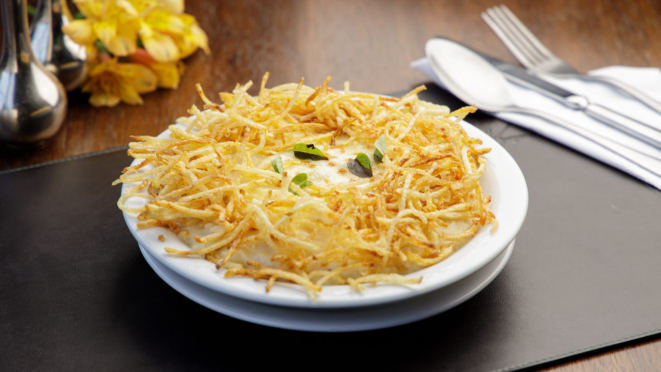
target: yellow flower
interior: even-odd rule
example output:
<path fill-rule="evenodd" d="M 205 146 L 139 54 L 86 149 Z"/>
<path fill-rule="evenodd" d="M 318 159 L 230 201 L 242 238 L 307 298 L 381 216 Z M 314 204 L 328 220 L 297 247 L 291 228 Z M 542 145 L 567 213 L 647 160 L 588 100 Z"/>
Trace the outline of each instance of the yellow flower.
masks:
<path fill-rule="evenodd" d="M 82 89 L 83 92 L 92 92 L 89 102 L 94 106 L 105 106 L 112 107 L 118 104 L 120 100 L 126 103 L 134 105 L 144 103 L 139 95 L 153 91 L 157 88 L 157 77 L 150 69 L 143 65 L 132 63 L 119 63 L 116 58 L 107 61 L 92 65 L 90 69 L 89 79 Z"/>
<path fill-rule="evenodd" d="M 63 31 L 77 43 L 84 45 L 91 45 L 98 39 L 103 43 L 107 50 L 116 56 L 126 56 L 136 51 L 139 11 L 147 8 L 140 2 L 121 0 L 77 0 L 76 4 L 85 19 L 71 21 L 68 25 L 63 27 Z M 137 10 L 133 3 L 139 5 Z"/>
<path fill-rule="evenodd" d="M 139 37 L 145 48 L 157 62 L 173 62 L 191 54 L 199 47 L 209 53 L 208 38 L 192 16 L 183 13 L 183 0 L 74 0 L 85 19 L 73 21 L 62 29 L 76 42 L 83 45 L 93 44 L 97 39 L 101 41 L 107 50 L 115 56 L 127 56 L 135 52 L 137 48 L 137 41 Z"/>
<path fill-rule="evenodd" d="M 140 63 L 150 68 L 157 78 L 157 84 L 158 88 L 176 89 L 180 81 L 180 77 L 183 73 L 184 69 L 184 65 L 182 61 L 174 62 L 167 62 L 163 63 L 157 61 L 143 49 L 138 48 L 136 52 L 129 57 L 130 62 Z"/>

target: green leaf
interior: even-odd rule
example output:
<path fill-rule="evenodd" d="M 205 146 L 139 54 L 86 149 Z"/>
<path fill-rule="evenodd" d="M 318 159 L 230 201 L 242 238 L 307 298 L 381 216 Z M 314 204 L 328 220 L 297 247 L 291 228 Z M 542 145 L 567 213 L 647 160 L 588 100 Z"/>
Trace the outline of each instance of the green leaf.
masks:
<path fill-rule="evenodd" d="M 292 182 L 300 186 L 300 185 L 306 181 L 307 181 L 308 175 L 305 173 L 300 173 L 293 177 L 291 182 Z"/>
<path fill-rule="evenodd" d="M 312 183 L 312 182 L 307 180 L 308 176 L 306 173 L 299 173 L 293 178 L 292 178 L 291 182 L 296 184 L 297 185 L 302 189 L 303 189 L 313 184 Z M 298 196 L 298 195 L 295 191 L 290 188 L 287 190 L 293 194 Z"/>
<path fill-rule="evenodd" d="M 385 134 L 384 134 L 379 137 L 375 143 L 376 148 L 374 152 L 374 157 L 375 161 L 379 162 L 383 162 L 383 157 L 386 153 L 386 138 Z"/>
<path fill-rule="evenodd" d="M 78 12 L 72 17 L 76 20 L 80 20 L 85 19 L 85 16 L 80 12 Z"/>
<path fill-rule="evenodd" d="M 368 178 L 373 176 L 373 174 L 370 161 L 367 155 L 363 153 L 359 153 L 354 160 L 351 160 L 347 165 L 347 166 L 351 173 L 359 177 L 364 178 Z"/>
<path fill-rule="evenodd" d="M 328 160 L 328 157 L 320 150 L 315 147 L 314 144 L 307 144 L 299 143 L 294 146 L 294 154 L 297 158 L 301 159 L 318 160 Z"/>
<path fill-rule="evenodd" d="M 371 163 L 367 155 L 363 153 L 360 153 L 357 155 L 355 160 L 358 161 L 363 168 L 370 169 L 371 171 Z"/>
<path fill-rule="evenodd" d="M 272 161 L 271 162 L 273 169 L 279 174 L 283 174 L 284 170 L 282 159 L 280 155 L 276 155 Z"/>
<path fill-rule="evenodd" d="M 94 44 L 98 51 L 98 52 L 103 53 L 108 53 L 108 52 L 104 45 L 101 41 L 97 39 Z"/>
<path fill-rule="evenodd" d="M 27 11 L 28 15 L 33 16 L 35 16 L 36 12 L 36 10 L 35 6 L 28 4 L 27 7 Z"/>

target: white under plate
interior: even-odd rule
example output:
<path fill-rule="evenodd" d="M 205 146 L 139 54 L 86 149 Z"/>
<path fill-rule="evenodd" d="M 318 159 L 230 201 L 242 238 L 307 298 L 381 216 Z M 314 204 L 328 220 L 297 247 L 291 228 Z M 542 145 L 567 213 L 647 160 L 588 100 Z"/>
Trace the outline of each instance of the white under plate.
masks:
<path fill-rule="evenodd" d="M 485 288 L 503 269 L 511 256 L 515 242 L 513 240 L 507 248 L 488 264 L 469 276 L 448 286 L 408 300 L 385 305 L 344 309 L 309 309 L 274 306 L 243 300 L 214 291 L 186 279 L 164 266 L 141 246 L 141 250 L 147 262 L 162 279 L 173 288 L 188 298 L 208 308 L 231 317 L 258 324 L 280 328 L 305 331 L 328 332 L 346 332 L 379 329 L 401 325 L 421 320 L 448 310 L 468 300 Z"/>
<path fill-rule="evenodd" d="M 422 276 L 422 283 L 407 286 L 387 285 L 370 286 L 363 291 L 350 290 L 349 285 L 324 286 L 322 292 L 318 294 L 316 302 L 312 302 L 303 288 L 297 284 L 276 282 L 269 293 L 265 291 L 266 281 L 242 277 L 224 278 L 225 269 L 217 270 L 214 264 L 201 258 L 181 257 L 167 254 L 163 248 L 170 247 L 181 250 L 190 249 L 168 229 L 157 227 L 137 230 L 137 216 L 123 213 L 129 229 L 140 245 L 162 264 L 185 278 L 209 289 L 239 298 L 273 305 L 314 308 L 344 308 L 376 305 L 413 297 L 439 289 L 464 278 L 488 264 L 512 242 L 524 221 L 528 205 L 528 191 L 522 172 L 510 154 L 497 142 L 485 133 L 465 121 L 461 123 L 470 136 L 481 139 L 484 147 L 492 148 L 491 152 L 483 156 L 487 161 L 487 168 L 480 181 L 484 194 L 492 196 L 491 209 L 499 222 L 499 228 L 492 235 L 489 224 L 459 250 L 440 263 L 408 275 L 411 279 Z M 169 130 L 158 136 L 164 138 L 169 137 Z M 164 235 L 166 242 L 158 241 L 158 235 Z M 123 185 L 123 191 L 130 185 Z"/>

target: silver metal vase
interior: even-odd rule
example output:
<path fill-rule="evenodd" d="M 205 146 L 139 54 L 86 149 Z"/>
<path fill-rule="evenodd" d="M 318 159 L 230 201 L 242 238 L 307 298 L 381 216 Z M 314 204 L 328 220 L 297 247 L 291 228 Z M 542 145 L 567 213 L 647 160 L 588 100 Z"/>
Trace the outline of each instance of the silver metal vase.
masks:
<path fill-rule="evenodd" d="M 65 117 L 67 108 L 67 98 L 64 88 L 54 75 L 45 68 L 35 57 L 32 50 L 27 15 L 27 0 L 0 0 L 1 19 L 4 39 L 0 61 L 0 140 L 19 146 L 34 146 L 55 134 L 61 126 Z"/>
<path fill-rule="evenodd" d="M 62 84 L 66 91 L 71 91 L 81 86 L 87 76 L 87 53 L 84 47 L 76 43 L 68 36 L 62 32 L 62 28 L 70 22 L 63 12 L 62 0 L 41 0 L 41 6 L 31 25 L 31 37 L 32 49 L 35 56 L 49 71 L 53 73 Z"/>

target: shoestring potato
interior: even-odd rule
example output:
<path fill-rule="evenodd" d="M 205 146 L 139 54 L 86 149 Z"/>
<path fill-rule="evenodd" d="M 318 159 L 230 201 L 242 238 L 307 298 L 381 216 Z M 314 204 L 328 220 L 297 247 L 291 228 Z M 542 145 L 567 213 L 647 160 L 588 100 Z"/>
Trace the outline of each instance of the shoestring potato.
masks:
<path fill-rule="evenodd" d="M 467 106 L 452 112 L 446 107 L 418 100 L 422 85 L 399 99 L 350 91 L 348 82 L 340 92 L 329 87 L 330 77 L 318 89 L 305 86 L 303 82 L 266 88 L 269 73 L 265 74 L 257 96 L 247 93 L 253 84 L 237 85 L 232 93 L 220 93 L 220 105 L 209 100 L 198 84 L 198 91 L 204 104 L 202 111 L 194 105 L 186 116 L 169 127 L 170 138 L 136 136 L 127 153 L 142 162 L 126 168 L 116 183 L 130 184 L 117 203 L 121 211 L 138 215 L 138 228 L 167 227 L 190 247 L 189 251 L 165 248 L 166 254 L 209 260 L 227 277 L 246 276 L 267 281 L 266 292 L 278 281 L 299 283 L 313 301 L 324 285 L 349 285 L 356 290 L 363 290 L 365 284 L 415 284 L 422 279 L 411 273 L 444 260 L 489 223 L 493 233 L 498 222 L 489 210 L 490 196 L 484 196 L 479 181 L 487 166 L 481 140 L 469 137 L 461 126 L 462 119 L 476 108 Z M 144 206 L 129 206 L 127 200 L 142 197 Z"/>

